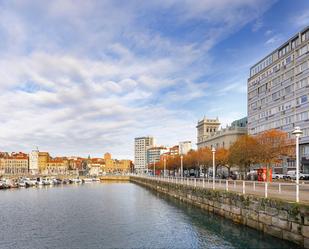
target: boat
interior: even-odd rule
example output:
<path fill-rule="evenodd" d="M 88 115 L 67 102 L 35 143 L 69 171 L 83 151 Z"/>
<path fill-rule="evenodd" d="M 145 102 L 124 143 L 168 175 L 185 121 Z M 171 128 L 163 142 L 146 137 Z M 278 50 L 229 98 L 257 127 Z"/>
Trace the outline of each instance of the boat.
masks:
<path fill-rule="evenodd" d="M 100 179 L 96 178 L 92 178 L 92 181 L 95 182 L 100 182 Z"/>
<path fill-rule="evenodd" d="M 52 180 L 51 180 L 48 178 L 43 178 L 42 183 L 43 181 L 43 185 L 51 185 L 52 184 Z"/>
<path fill-rule="evenodd" d="M 73 180 L 72 178 L 72 183 L 78 184 L 83 182 L 82 181 L 82 180 L 78 178 L 74 178 Z"/>
<path fill-rule="evenodd" d="M 92 181 L 93 183 L 92 178 L 85 178 L 81 181 L 84 183 L 92 183 Z"/>
<path fill-rule="evenodd" d="M 17 184 L 19 188 L 20 187 L 26 187 L 26 182 L 23 180 L 19 180 Z"/>

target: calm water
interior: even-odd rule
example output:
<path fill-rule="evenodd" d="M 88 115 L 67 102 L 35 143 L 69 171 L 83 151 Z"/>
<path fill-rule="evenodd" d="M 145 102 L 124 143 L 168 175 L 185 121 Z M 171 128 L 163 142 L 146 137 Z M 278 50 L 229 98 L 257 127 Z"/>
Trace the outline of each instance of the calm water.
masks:
<path fill-rule="evenodd" d="M 98 248 L 296 248 L 293 244 L 284 242 L 242 226 L 236 225 L 231 222 L 171 199 L 164 197 L 131 183 L 98 183 L 75 186 L 67 186 L 36 189 L 25 189 L 0 191 L 0 248 L 58 248 L 83 248 L 87 249 Z"/>

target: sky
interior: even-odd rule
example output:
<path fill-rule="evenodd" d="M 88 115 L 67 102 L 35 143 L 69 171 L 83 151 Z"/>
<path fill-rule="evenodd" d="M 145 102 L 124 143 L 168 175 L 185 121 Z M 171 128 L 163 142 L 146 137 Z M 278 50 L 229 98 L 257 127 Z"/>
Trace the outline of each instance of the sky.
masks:
<path fill-rule="evenodd" d="M 247 116 L 247 83 L 250 67 L 309 24 L 309 0 L 292 0 L 156 0 L 149 1 L 137 0 L 126 1 L 114 0 L 57 0 L 49 1 L 36 0 L 0 1 L 0 151 L 20 151 L 29 152 L 36 147 L 41 151 L 49 151 L 51 155 L 101 156 L 106 152 L 111 152 L 114 158 L 134 158 L 134 137 L 153 135 L 158 145 L 173 146 L 180 141 L 189 140 L 196 144 L 196 123 L 205 116 L 212 118 L 218 117 L 224 127 L 232 121 Z"/>

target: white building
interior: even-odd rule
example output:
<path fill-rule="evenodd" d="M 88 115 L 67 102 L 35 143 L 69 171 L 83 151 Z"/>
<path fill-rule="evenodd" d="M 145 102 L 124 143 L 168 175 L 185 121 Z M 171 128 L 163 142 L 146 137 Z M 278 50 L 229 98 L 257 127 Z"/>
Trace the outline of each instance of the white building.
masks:
<path fill-rule="evenodd" d="M 254 135 L 270 129 L 279 129 L 288 132 L 289 136 L 294 139 L 292 132 L 296 126 L 299 126 L 303 132 L 300 141 L 300 158 L 303 172 L 309 173 L 309 27 L 297 33 L 278 48 L 251 67 L 248 82 L 248 133 Z M 284 162 L 281 169 L 277 169 L 277 172 L 285 173 L 289 170 L 295 170 L 295 160 L 291 159 L 286 162 Z"/>
<path fill-rule="evenodd" d="M 32 150 L 31 154 L 30 152 L 29 155 L 29 173 L 34 175 L 39 173 L 39 151 L 37 148 L 36 150 Z"/>
<path fill-rule="evenodd" d="M 154 146 L 154 139 L 155 138 L 147 136 L 149 137 L 141 137 L 135 138 L 135 155 L 134 159 L 135 169 L 138 173 L 145 173 L 148 171 L 147 164 L 147 149 Z"/>
<path fill-rule="evenodd" d="M 186 155 L 192 148 L 192 146 L 191 141 L 181 141 L 183 142 L 179 142 L 179 154 L 182 155 Z"/>
<path fill-rule="evenodd" d="M 160 162 L 161 155 L 169 151 L 166 147 L 160 146 L 158 147 L 151 147 L 147 149 L 147 163 L 148 165 L 153 164 L 159 162 Z"/>

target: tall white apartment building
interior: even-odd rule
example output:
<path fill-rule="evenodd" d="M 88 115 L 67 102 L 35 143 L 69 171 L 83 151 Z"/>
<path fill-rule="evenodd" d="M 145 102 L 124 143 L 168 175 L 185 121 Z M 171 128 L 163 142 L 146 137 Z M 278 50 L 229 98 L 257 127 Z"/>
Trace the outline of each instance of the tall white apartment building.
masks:
<path fill-rule="evenodd" d="M 290 137 L 294 127 L 299 126 L 304 133 L 300 141 L 300 155 L 303 172 L 309 172 L 309 26 L 307 28 L 296 34 L 277 49 L 269 54 L 250 69 L 250 76 L 248 80 L 248 133 L 254 135 L 269 129 L 280 129 L 288 132 Z M 289 159 L 282 167 L 283 173 L 295 167 L 295 162 Z"/>
<path fill-rule="evenodd" d="M 192 146 L 191 141 L 181 141 L 183 142 L 179 142 L 179 154 L 184 155 L 186 155 L 192 148 Z"/>
<path fill-rule="evenodd" d="M 147 149 L 154 146 L 154 139 L 155 138 L 147 136 L 149 137 L 141 137 L 135 138 L 135 154 L 134 159 L 135 169 L 137 173 L 145 173 L 148 171 L 147 164 Z"/>

